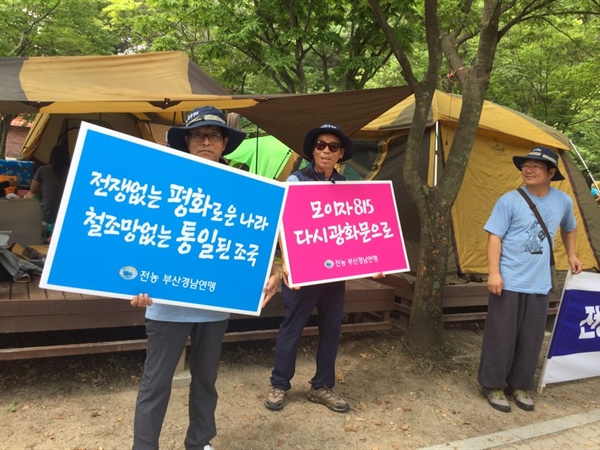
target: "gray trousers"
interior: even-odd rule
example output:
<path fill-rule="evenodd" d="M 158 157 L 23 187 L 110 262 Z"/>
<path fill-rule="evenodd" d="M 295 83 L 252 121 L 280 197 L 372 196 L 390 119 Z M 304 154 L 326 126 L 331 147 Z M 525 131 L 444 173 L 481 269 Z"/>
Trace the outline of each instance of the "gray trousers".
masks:
<path fill-rule="evenodd" d="M 177 365 L 186 343 L 188 336 L 192 337 L 189 361 L 191 379 L 189 395 L 189 424 L 185 440 L 185 448 L 189 450 L 201 449 L 216 436 L 215 411 L 218 397 L 215 385 L 217 377 L 217 366 L 221 352 L 223 337 L 228 325 L 228 320 L 202 323 L 188 323 L 164 322 L 146 319 L 146 328 L 148 346 L 143 375 L 138 393 L 134 421 L 134 450 L 147 450 L 158 449 L 160 433 L 170 397 L 173 377 Z"/>
<path fill-rule="evenodd" d="M 516 389 L 530 390 L 534 388 L 534 376 L 544 337 L 549 303 L 548 295 L 538 294 L 527 294 L 503 290 L 501 296 L 490 294 L 489 298 L 487 318 L 485 324 L 478 379 L 480 385 L 489 389 L 502 389 L 508 385 Z"/>

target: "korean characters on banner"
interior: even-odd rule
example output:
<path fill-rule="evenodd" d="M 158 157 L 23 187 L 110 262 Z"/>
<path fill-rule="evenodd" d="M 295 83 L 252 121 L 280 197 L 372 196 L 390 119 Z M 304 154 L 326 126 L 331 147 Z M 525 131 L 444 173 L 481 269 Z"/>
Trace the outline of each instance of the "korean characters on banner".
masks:
<path fill-rule="evenodd" d="M 83 123 L 80 131 L 41 283 L 41 287 L 128 299 L 141 292 L 150 292 L 155 302 L 256 315 L 260 314 L 260 299 L 273 259 L 286 191 L 285 185 L 175 150 L 89 124 Z"/>
<path fill-rule="evenodd" d="M 592 272 L 584 272 L 574 275 L 568 271 L 565 283 L 546 358 L 543 365 L 539 381 L 538 392 L 542 392 L 546 384 L 600 376 L 600 274 Z"/>
<path fill-rule="evenodd" d="M 323 282 L 357 278 L 383 273 L 405 272 L 410 270 L 405 248 L 391 181 L 370 181 L 366 182 L 339 182 L 289 183 L 282 223 L 282 241 L 290 274 L 289 279 L 293 287 Z"/>

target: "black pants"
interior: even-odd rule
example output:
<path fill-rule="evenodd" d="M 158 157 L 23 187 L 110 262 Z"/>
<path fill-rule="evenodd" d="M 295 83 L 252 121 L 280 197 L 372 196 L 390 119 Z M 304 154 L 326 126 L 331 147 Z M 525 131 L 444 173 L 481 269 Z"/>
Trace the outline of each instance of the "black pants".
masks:
<path fill-rule="evenodd" d="M 303 330 L 309 319 L 312 312 L 316 306 L 318 313 L 319 343 L 317 351 L 316 364 L 316 372 L 310 383 L 316 389 L 324 386 L 333 387 L 335 383 L 335 364 L 340 338 L 345 289 L 345 282 L 336 282 L 302 287 L 298 290 L 289 289 L 282 283 L 282 295 L 285 306 L 285 317 L 280 327 L 276 343 L 274 370 L 271 376 L 271 383 L 273 387 L 288 391 L 291 387 L 291 380 L 295 373 L 297 352 L 301 339 Z"/>
<path fill-rule="evenodd" d="M 217 377 L 217 366 L 221 351 L 223 338 L 229 320 L 201 323 L 183 323 L 146 320 L 146 330 L 148 338 L 148 345 L 144 371 L 137 398 L 134 422 L 133 450 L 147 450 L 158 449 L 160 433 L 170 397 L 173 377 L 178 362 L 185 346 L 188 336 L 191 337 L 190 361 L 189 424 L 185 441 L 185 449 L 201 449 L 216 436 L 215 411 L 218 397 L 215 385 Z"/>
<path fill-rule="evenodd" d="M 481 386 L 491 389 L 503 389 L 507 384 L 517 389 L 529 390 L 534 388 L 534 377 L 544 337 L 549 302 L 548 295 L 538 294 L 526 294 L 503 290 L 501 296 L 490 294 L 489 298 L 487 318 L 485 324 L 478 380 Z"/>

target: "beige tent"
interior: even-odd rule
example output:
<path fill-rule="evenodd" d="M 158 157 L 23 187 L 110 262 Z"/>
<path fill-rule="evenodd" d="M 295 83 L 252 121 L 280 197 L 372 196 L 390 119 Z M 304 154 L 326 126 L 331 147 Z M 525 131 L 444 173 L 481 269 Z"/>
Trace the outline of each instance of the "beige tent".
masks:
<path fill-rule="evenodd" d="M 600 265 L 600 214 L 581 173 L 568 155 L 569 141 L 564 134 L 528 116 L 490 102 L 485 101 L 478 130 L 460 190 L 452 211 L 453 254 L 449 255 L 450 269 L 463 274 L 487 274 L 487 236 L 483 227 L 496 200 L 504 193 L 521 185 L 521 176 L 511 160 L 514 155 L 526 154 L 533 146 L 541 144 L 557 149 L 560 156 L 560 169 L 567 179 L 552 185 L 569 194 L 575 201 L 575 213 L 578 225 L 578 252 L 586 269 L 598 269 Z M 357 173 L 366 179 L 393 179 L 409 253 L 415 268 L 419 239 L 419 221 L 415 206 L 406 191 L 402 179 L 403 155 L 414 109 L 414 97 L 410 96 L 368 124 L 355 137 L 358 148 L 363 148 L 362 157 L 353 158 Z M 423 141 L 418 170 L 430 185 L 435 185 L 448 158 L 462 104 L 462 97 L 437 91 L 433 100 L 427 130 Z M 557 266 L 561 271 L 568 268 L 566 254 L 561 242 L 557 238 L 556 253 Z"/>
<path fill-rule="evenodd" d="M 40 164 L 48 164 L 52 148 L 58 143 L 65 143 L 72 153 L 75 143 L 82 120 L 91 123 L 132 136 L 159 143 L 164 145 L 166 132 L 170 126 L 152 121 L 147 115 L 140 113 L 133 114 L 119 113 L 56 114 L 40 113 L 36 117 L 23 144 L 19 157 L 23 160 L 32 160 Z"/>

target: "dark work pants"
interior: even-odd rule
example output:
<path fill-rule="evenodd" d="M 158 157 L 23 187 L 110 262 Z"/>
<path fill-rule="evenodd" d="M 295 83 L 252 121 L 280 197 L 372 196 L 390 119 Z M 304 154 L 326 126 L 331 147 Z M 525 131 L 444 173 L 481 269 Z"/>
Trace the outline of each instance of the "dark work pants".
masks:
<path fill-rule="evenodd" d="M 517 389 L 530 390 L 534 388 L 534 376 L 544 337 L 549 302 L 548 295 L 538 294 L 526 294 L 503 290 L 501 296 L 490 294 L 489 298 L 487 318 L 485 324 L 478 379 L 479 385 L 491 389 L 503 389 L 507 384 Z"/>
<path fill-rule="evenodd" d="M 289 289 L 282 282 L 282 295 L 285 306 L 285 317 L 280 327 L 276 343 L 274 369 L 271 376 L 271 383 L 273 387 L 287 391 L 291 388 L 291 380 L 295 374 L 296 358 L 303 330 L 309 319 L 312 311 L 316 306 L 318 313 L 319 342 L 316 359 L 316 373 L 311 381 L 312 387 L 316 389 L 325 386 L 332 388 L 335 383 L 335 362 L 337 355 L 341 330 L 345 289 L 345 282 L 336 282 L 302 287 L 298 290 Z"/>
<path fill-rule="evenodd" d="M 217 377 L 217 366 L 221 351 L 223 338 L 229 320 L 201 323 L 184 323 L 156 321 L 147 319 L 146 326 L 148 341 L 147 356 L 137 398 L 134 422 L 133 450 L 147 450 L 158 449 L 160 433 L 170 397 L 173 377 L 177 365 L 186 343 L 187 337 L 191 336 L 191 345 L 189 361 L 191 379 L 189 395 L 189 425 L 185 441 L 185 449 L 201 449 L 216 436 L 215 411 L 218 397 L 215 385 Z"/>

